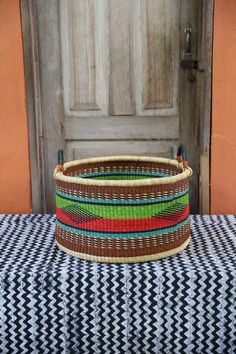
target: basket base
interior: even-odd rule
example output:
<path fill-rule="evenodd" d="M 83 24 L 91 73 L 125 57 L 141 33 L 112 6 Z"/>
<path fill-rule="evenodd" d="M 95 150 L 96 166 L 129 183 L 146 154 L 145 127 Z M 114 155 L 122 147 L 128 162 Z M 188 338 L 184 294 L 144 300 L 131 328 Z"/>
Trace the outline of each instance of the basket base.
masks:
<path fill-rule="evenodd" d="M 180 252 L 186 248 L 190 241 L 190 236 L 185 242 L 178 247 L 167 251 L 155 254 L 141 256 L 133 257 L 110 257 L 96 256 L 78 252 L 69 249 L 61 245 L 57 240 L 55 241 L 58 246 L 60 249 L 68 254 L 84 260 L 88 260 L 92 261 L 108 263 L 135 263 L 152 261 L 167 257 L 175 254 Z"/>

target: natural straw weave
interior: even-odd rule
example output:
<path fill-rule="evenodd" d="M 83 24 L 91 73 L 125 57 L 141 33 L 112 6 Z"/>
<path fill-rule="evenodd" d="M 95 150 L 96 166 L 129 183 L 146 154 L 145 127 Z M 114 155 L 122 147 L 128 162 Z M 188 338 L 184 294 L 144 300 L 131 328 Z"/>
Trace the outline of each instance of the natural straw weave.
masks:
<path fill-rule="evenodd" d="M 154 157 L 124 156 L 116 156 L 112 157 L 94 158 L 63 163 L 55 169 L 54 176 L 56 183 L 56 241 L 59 247 L 64 251 L 79 258 L 101 262 L 122 263 L 141 262 L 154 260 L 175 254 L 186 247 L 190 239 L 189 210 L 189 176 L 193 173 L 189 167 L 185 168 L 183 164 L 174 160 Z"/>

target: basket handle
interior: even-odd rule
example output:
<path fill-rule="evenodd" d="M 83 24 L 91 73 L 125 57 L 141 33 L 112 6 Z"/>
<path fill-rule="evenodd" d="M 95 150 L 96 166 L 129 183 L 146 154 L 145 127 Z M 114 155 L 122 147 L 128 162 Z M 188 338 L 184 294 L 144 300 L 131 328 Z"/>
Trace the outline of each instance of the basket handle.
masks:
<path fill-rule="evenodd" d="M 65 169 L 63 168 L 64 162 L 64 151 L 61 149 L 59 149 L 57 153 L 57 163 L 58 161 L 57 167 L 57 171 L 62 171 Z"/>
<path fill-rule="evenodd" d="M 188 168 L 187 154 L 185 145 L 181 144 L 178 149 L 177 154 L 177 161 L 180 163 L 182 163 L 184 168 Z"/>

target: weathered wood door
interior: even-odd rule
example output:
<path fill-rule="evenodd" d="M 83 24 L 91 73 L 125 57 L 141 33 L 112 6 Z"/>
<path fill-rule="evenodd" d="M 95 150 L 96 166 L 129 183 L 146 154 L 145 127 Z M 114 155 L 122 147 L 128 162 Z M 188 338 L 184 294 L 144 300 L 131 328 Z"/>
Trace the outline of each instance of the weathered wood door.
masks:
<path fill-rule="evenodd" d="M 29 23 L 24 25 L 24 34 L 29 30 L 33 56 L 37 64 L 34 68 L 34 77 L 31 84 L 35 92 L 34 101 L 36 127 L 34 125 L 37 162 L 31 161 L 35 166 L 35 178 L 39 182 L 34 182 L 33 199 L 40 193 L 40 206 L 34 210 L 54 211 L 54 183 L 52 175 L 56 162 L 57 149 L 63 147 L 67 160 L 104 155 L 130 154 L 175 157 L 177 147 L 180 142 L 186 144 L 189 155 L 189 162 L 194 171 L 191 185 L 192 205 L 192 213 L 198 212 L 198 193 L 199 157 L 198 124 L 196 93 L 199 73 L 195 70 L 184 70 L 180 68 L 181 59 L 198 59 L 198 48 L 200 40 L 201 14 L 202 1 L 194 0 L 41 0 L 29 1 L 25 0 L 22 4 L 22 12 L 29 12 Z M 26 65 L 30 65 L 30 59 L 26 59 Z"/>

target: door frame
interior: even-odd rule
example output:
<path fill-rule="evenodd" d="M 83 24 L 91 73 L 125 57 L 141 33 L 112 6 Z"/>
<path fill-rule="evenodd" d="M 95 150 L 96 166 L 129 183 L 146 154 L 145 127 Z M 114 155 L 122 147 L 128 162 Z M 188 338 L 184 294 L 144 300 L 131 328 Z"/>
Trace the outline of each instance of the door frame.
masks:
<path fill-rule="evenodd" d="M 199 209 L 201 214 L 211 214 L 211 135 L 212 113 L 212 71 L 213 49 L 214 21 L 214 8 L 215 0 L 202 1 L 202 27 L 200 51 L 199 55 L 201 59 L 200 67 L 202 67 L 205 71 L 204 76 L 201 76 L 198 83 L 197 100 L 197 106 L 199 110 L 198 114 L 200 118 L 199 120 L 200 124 L 199 126 L 200 132 L 200 165 L 199 188 Z"/>
<path fill-rule="evenodd" d="M 33 213 L 46 213 L 46 208 L 45 168 L 44 155 L 44 147 L 45 141 L 43 133 L 43 124 L 41 98 L 40 75 L 38 40 L 38 32 L 36 19 L 35 0 L 20 0 L 23 40 L 24 62 L 26 89 L 26 98 L 28 121 L 29 149 L 30 161 L 31 184 L 32 206 Z M 201 32 L 199 36 L 199 54 L 200 64 L 204 71 L 204 75 L 198 72 L 196 106 L 199 125 L 199 145 L 200 165 L 199 188 L 199 213 L 210 214 L 210 157 L 211 135 L 211 110 L 212 88 L 212 59 L 214 0 L 208 1 L 202 1 L 201 18 Z M 64 142 L 60 137 L 57 137 L 58 146 L 63 146 Z M 63 131 L 63 125 L 59 128 Z M 61 58 L 58 58 L 59 63 Z"/>

